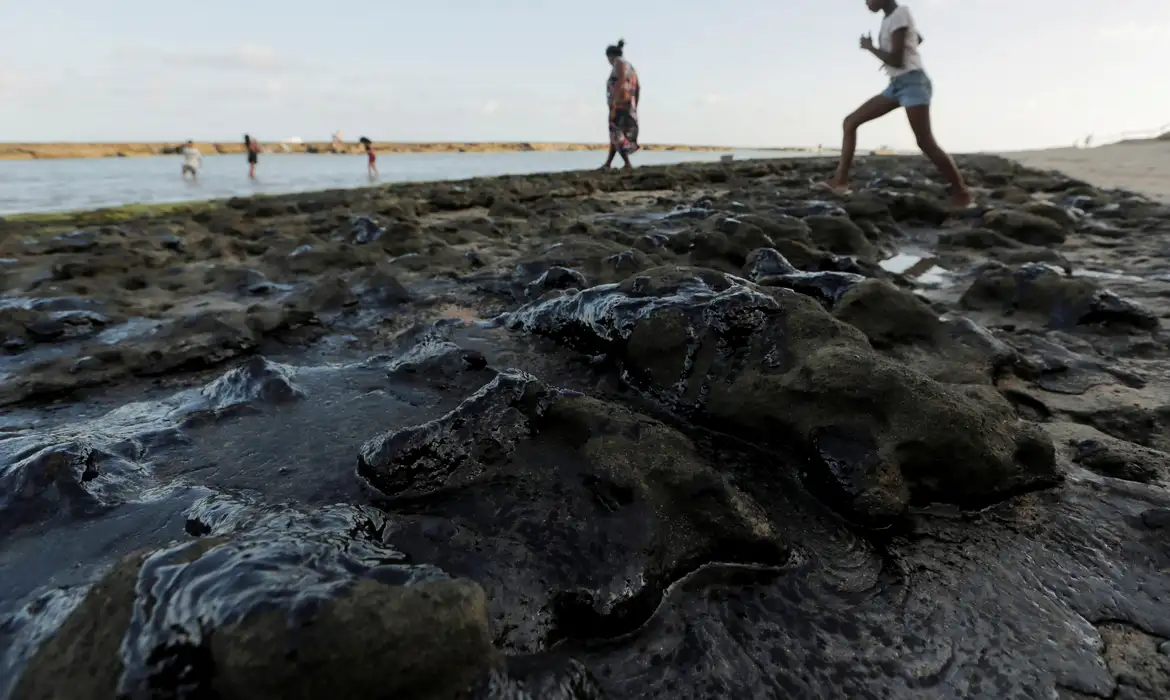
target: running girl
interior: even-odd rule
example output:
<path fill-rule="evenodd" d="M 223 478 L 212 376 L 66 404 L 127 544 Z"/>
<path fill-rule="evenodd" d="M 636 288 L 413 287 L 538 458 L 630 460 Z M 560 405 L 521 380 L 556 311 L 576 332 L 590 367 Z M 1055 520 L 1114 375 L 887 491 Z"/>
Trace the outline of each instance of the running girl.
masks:
<path fill-rule="evenodd" d="M 919 147 L 938 169 L 950 186 L 952 203 L 960 208 L 971 204 L 970 193 L 954 162 L 940 147 L 933 136 L 930 115 L 932 84 L 924 69 L 924 65 L 918 49 L 922 41 L 908 7 L 901 6 L 894 0 L 865 0 L 871 12 L 883 12 L 884 16 L 879 33 L 879 43 L 876 47 L 870 35 L 861 36 L 860 48 L 871 53 L 883 63 L 891 81 L 886 90 L 866 102 L 844 120 L 841 157 L 836 176 L 816 186 L 839 194 L 848 194 L 851 167 L 856 145 L 857 131 L 861 125 L 879 118 L 901 107 L 905 110 Z"/>

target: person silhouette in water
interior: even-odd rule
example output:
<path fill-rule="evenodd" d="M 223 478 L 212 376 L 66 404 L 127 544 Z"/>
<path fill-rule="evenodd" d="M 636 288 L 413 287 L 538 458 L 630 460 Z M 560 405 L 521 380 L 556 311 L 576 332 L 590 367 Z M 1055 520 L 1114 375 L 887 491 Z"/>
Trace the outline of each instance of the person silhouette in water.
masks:
<path fill-rule="evenodd" d="M 876 47 L 870 35 L 861 36 L 860 48 L 872 54 L 881 61 L 890 79 L 888 87 L 880 94 L 870 99 L 845 118 L 843 125 L 844 132 L 840 160 L 836 174 L 827 181 L 819 183 L 814 187 L 843 195 L 849 192 L 850 173 L 855 150 L 858 129 L 864 124 L 877 119 L 899 108 L 904 109 L 919 147 L 938 169 L 950 186 L 952 203 L 961 208 L 971 204 L 971 195 L 953 160 L 937 143 L 932 132 L 930 109 L 932 98 L 932 83 L 925 70 L 919 47 L 923 41 L 908 7 L 900 5 L 894 0 L 865 0 L 870 12 L 884 14 Z"/>
<path fill-rule="evenodd" d="M 360 141 L 364 147 L 368 157 L 368 174 L 371 179 L 378 177 L 378 170 L 376 164 L 376 154 L 373 148 L 372 142 L 369 138 L 362 136 Z"/>
<path fill-rule="evenodd" d="M 640 147 L 638 143 L 639 129 L 637 111 L 640 95 L 640 84 L 637 72 L 629 61 L 624 58 L 624 40 L 619 40 L 617 44 L 608 46 L 606 50 L 606 56 L 612 68 L 607 84 L 607 99 L 609 114 L 609 131 L 610 145 L 607 159 L 602 169 L 610 168 L 616 154 L 620 155 L 626 169 L 632 168 L 629 156 L 638 151 Z"/>
<path fill-rule="evenodd" d="M 259 149 L 260 149 L 258 142 L 247 134 L 244 134 L 244 142 L 247 153 L 247 161 L 249 165 L 249 179 L 255 179 L 255 173 L 258 162 Z"/>

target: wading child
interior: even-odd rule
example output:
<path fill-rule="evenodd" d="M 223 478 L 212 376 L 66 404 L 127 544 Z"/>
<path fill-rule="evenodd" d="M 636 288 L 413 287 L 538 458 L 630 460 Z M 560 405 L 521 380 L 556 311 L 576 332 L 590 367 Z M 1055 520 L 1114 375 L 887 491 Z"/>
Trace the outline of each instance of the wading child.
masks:
<path fill-rule="evenodd" d="M 202 164 L 201 152 L 195 146 L 193 141 L 189 140 L 181 151 L 184 158 L 184 162 L 182 168 L 182 176 L 185 180 L 189 175 L 192 180 L 197 179 L 197 173 L 198 169 Z"/>

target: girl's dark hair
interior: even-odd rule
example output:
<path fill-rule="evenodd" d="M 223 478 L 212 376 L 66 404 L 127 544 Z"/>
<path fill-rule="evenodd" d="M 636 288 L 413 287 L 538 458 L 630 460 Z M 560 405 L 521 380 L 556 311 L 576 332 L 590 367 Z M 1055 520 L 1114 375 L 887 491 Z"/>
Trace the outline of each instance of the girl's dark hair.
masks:
<path fill-rule="evenodd" d="M 620 39 L 615 45 L 608 46 L 606 50 L 606 55 L 611 56 L 622 57 L 623 55 L 624 43 L 625 45 L 624 39 Z"/>
<path fill-rule="evenodd" d="M 246 143 L 250 141 L 250 136 L 247 134 L 245 134 L 244 137 L 244 142 Z"/>

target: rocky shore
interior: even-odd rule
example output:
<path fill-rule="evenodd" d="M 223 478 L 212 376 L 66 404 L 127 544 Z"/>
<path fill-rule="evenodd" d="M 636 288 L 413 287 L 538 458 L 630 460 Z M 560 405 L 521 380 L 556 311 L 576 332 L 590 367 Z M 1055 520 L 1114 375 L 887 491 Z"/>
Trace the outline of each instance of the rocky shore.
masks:
<path fill-rule="evenodd" d="M 137 157 L 177 154 L 183 143 L 0 143 L 0 160 L 24 160 L 78 158 Z M 608 144 L 517 142 L 375 142 L 374 147 L 380 153 L 468 153 L 558 151 L 605 151 Z M 330 142 L 312 142 L 292 143 L 270 142 L 263 144 L 263 151 L 271 153 L 363 153 L 365 147 L 355 143 L 346 143 L 335 149 Z M 195 144 L 204 155 L 222 154 L 243 154 L 245 150 L 243 142 L 199 142 Z M 649 144 L 642 147 L 648 151 L 681 151 L 704 152 L 727 150 L 727 147 L 660 144 Z M 779 151 L 794 151 L 802 149 L 771 149 Z"/>
<path fill-rule="evenodd" d="M 227 201 L 119 218 L 81 214 L 57 221 L 0 222 L 0 699 L 359 697 L 584 700 L 599 698 L 1166 698 L 1170 693 L 1170 337 L 1163 324 L 1170 292 L 1170 207 L 986 155 L 960 159 L 979 206 L 954 215 L 924 159 L 882 156 L 858 164 L 864 187 L 846 200 L 810 193 L 807 183 L 832 171 L 828 159 L 755 161 L 415 184 Z"/>

